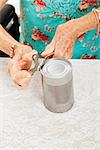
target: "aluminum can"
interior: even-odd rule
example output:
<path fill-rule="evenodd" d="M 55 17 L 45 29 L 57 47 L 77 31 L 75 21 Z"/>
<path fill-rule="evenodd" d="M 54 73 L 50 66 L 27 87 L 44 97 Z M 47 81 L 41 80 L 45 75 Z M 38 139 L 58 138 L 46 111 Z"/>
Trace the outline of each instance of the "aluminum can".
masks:
<path fill-rule="evenodd" d="M 67 111 L 73 106 L 74 102 L 73 82 L 72 66 L 70 62 L 64 59 L 61 59 L 53 58 L 46 61 L 41 68 L 42 79 L 43 93 L 43 101 L 46 108 L 51 111 L 57 113 L 65 112 Z"/>

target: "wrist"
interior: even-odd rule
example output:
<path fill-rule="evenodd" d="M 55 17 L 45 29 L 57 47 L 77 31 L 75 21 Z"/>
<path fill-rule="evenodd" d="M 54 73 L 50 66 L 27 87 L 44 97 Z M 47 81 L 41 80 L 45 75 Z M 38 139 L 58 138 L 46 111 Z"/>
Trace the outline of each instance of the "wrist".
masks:
<path fill-rule="evenodd" d="M 11 44 L 10 51 L 10 58 L 13 58 L 16 54 L 20 53 L 18 51 L 18 49 L 22 44 L 18 42 L 14 43 L 12 46 Z"/>
<path fill-rule="evenodd" d="M 10 57 L 12 58 L 16 55 L 21 55 L 27 53 L 32 52 L 32 48 L 28 45 L 25 45 L 21 43 L 16 43 L 18 44 L 14 44 L 11 48 L 10 53 Z"/>
<path fill-rule="evenodd" d="M 97 20 L 93 12 L 91 12 L 86 15 L 82 17 L 77 19 L 78 25 L 78 36 L 79 36 L 84 33 L 88 32 L 90 30 L 98 28 L 97 27 Z"/>

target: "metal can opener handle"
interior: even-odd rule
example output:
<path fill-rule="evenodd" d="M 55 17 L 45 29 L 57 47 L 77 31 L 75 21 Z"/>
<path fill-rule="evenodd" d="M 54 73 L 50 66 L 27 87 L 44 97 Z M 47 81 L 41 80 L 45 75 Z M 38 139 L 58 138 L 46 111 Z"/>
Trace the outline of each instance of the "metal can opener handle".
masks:
<path fill-rule="evenodd" d="M 53 57 L 54 53 L 54 50 L 53 52 L 47 55 L 44 59 L 40 65 L 39 61 L 39 57 L 40 55 L 42 59 L 42 57 L 40 53 L 36 54 L 33 55 L 32 58 L 34 65 L 34 67 L 30 70 L 33 76 L 34 74 L 37 70 L 40 71 L 44 65 L 46 61 L 47 60 Z"/>

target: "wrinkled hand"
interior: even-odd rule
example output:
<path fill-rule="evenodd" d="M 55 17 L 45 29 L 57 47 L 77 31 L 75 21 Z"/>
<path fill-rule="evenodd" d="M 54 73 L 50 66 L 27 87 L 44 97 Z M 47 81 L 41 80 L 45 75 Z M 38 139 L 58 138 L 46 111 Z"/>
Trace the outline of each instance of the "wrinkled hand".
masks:
<path fill-rule="evenodd" d="M 63 58 L 67 58 L 65 59 L 71 58 L 73 54 L 73 50 L 74 44 L 77 38 L 78 34 L 78 23 L 77 19 L 72 19 L 74 20 L 71 20 L 66 23 L 62 24 L 58 26 L 54 37 L 51 43 L 47 46 L 45 50 L 42 54 L 43 57 L 45 57 L 54 51 L 54 57 Z"/>
<path fill-rule="evenodd" d="M 17 86 L 18 87 L 22 87 L 20 88 L 26 87 L 29 83 L 32 77 L 30 70 L 30 68 L 32 64 L 32 57 L 35 53 L 36 54 L 38 53 L 34 50 L 31 50 L 33 49 L 29 46 L 21 44 L 18 44 L 20 45 L 16 47 L 15 50 L 15 54 L 13 58 L 14 59 L 11 59 L 8 65 L 8 71 L 11 78 Z"/>

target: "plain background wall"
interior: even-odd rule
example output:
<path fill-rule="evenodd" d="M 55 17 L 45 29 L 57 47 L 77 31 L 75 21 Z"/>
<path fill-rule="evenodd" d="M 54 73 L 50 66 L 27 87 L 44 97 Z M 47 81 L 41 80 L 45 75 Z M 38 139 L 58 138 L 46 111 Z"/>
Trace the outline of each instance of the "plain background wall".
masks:
<path fill-rule="evenodd" d="M 17 14 L 19 15 L 20 13 L 20 0 L 8 0 L 7 4 L 8 3 L 13 5 L 14 6 L 15 6 Z"/>

